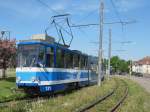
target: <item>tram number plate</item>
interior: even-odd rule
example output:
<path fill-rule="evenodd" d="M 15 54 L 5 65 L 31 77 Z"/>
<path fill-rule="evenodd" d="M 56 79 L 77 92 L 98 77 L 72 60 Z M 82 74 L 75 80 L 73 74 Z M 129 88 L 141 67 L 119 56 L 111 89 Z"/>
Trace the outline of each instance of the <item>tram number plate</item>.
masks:
<path fill-rule="evenodd" d="M 46 91 L 51 91 L 52 87 L 51 89 L 51 86 L 46 86 Z"/>

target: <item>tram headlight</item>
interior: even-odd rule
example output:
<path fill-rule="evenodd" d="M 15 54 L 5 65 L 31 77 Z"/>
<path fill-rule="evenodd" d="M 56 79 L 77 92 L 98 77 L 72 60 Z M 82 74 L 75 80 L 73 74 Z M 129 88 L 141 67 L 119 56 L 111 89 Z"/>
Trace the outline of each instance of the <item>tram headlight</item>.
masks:
<path fill-rule="evenodd" d="M 40 79 L 39 78 L 37 79 L 38 83 L 40 83 Z"/>
<path fill-rule="evenodd" d="M 17 77 L 16 81 L 19 82 L 21 81 L 21 77 Z"/>
<path fill-rule="evenodd" d="M 33 83 L 34 82 L 36 81 L 36 77 L 32 77 L 31 79 Z"/>

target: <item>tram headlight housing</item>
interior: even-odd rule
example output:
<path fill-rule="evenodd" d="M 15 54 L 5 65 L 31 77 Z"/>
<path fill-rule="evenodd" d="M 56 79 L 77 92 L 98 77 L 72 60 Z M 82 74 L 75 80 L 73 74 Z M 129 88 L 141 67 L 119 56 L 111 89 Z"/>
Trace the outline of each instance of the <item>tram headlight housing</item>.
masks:
<path fill-rule="evenodd" d="M 36 81 L 36 77 L 32 77 L 31 79 L 33 83 L 34 82 Z"/>
<path fill-rule="evenodd" d="M 21 77 L 19 77 L 21 76 L 17 77 L 16 81 L 19 82 L 21 81 Z"/>
<path fill-rule="evenodd" d="M 40 81 L 38 77 L 32 77 L 31 80 L 33 82 L 38 81 L 36 82 L 40 83 Z"/>

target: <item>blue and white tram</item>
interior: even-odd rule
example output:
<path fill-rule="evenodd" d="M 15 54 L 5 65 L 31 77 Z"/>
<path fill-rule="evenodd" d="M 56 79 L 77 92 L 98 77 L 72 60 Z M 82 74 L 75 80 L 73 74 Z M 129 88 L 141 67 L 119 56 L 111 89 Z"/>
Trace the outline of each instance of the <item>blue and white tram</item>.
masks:
<path fill-rule="evenodd" d="M 16 83 L 19 88 L 24 88 L 28 90 L 28 89 L 33 91 L 31 92 L 38 91 L 42 93 L 45 92 L 54 92 L 63 90 L 67 88 L 71 85 L 76 86 L 84 86 L 88 84 L 91 79 L 91 72 L 88 68 L 88 56 L 78 51 L 74 51 L 67 48 L 57 43 L 53 42 L 49 42 L 36 39 L 26 41 L 22 41 L 18 43 L 18 59 L 17 57 L 18 66 L 16 69 Z"/>

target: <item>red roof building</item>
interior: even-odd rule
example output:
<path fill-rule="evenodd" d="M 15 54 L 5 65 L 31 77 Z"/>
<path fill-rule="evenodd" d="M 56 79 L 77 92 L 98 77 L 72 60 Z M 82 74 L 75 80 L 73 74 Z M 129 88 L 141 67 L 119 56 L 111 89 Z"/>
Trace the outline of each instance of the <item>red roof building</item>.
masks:
<path fill-rule="evenodd" d="M 142 59 L 134 62 L 132 66 L 132 70 L 133 72 L 137 72 L 145 74 L 150 74 L 150 56 L 146 56 L 148 57 L 145 57 Z"/>

